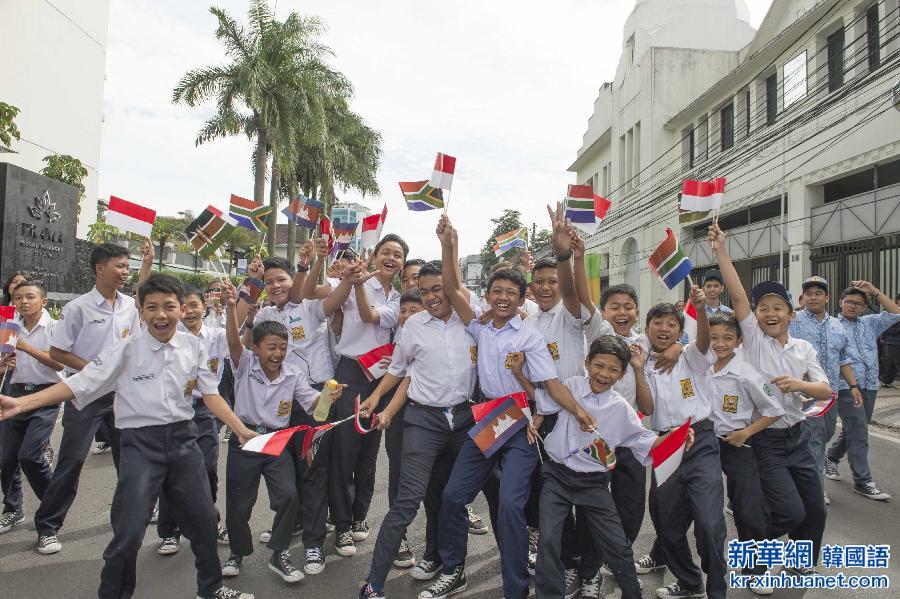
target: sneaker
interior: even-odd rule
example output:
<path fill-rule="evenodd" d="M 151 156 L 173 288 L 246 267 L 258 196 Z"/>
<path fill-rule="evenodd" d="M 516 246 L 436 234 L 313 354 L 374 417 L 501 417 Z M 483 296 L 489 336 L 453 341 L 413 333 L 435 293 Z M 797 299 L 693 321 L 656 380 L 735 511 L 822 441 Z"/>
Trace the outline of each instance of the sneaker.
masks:
<path fill-rule="evenodd" d="M 725 514 L 729 515 L 733 517 L 734 515 L 732 503 L 730 500 L 725 504 L 724 510 Z"/>
<path fill-rule="evenodd" d="M 436 582 L 423 591 L 419 593 L 418 599 L 444 599 L 463 592 L 467 587 L 464 568 L 463 566 L 457 566 L 449 573 L 442 573 Z"/>
<path fill-rule="evenodd" d="M 819 576 L 819 573 L 814 569 L 810 567 L 805 566 L 793 567 L 789 567 L 785 566 L 783 571 L 790 575 L 803 577 L 812 576 Z"/>
<path fill-rule="evenodd" d="M 307 575 L 316 575 L 322 572 L 325 565 L 324 556 L 321 548 L 317 547 L 310 547 L 305 550 L 305 557 L 304 570 Z"/>
<path fill-rule="evenodd" d="M 614 575 L 606 563 L 602 563 L 600 569 L 599 568 L 599 573 L 601 577 L 605 576 L 610 577 L 614 577 Z"/>
<path fill-rule="evenodd" d="M 100 442 L 91 450 L 91 454 L 96 455 L 100 455 L 109 453 L 113 452 L 110 444 L 105 442 Z"/>
<path fill-rule="evenodd" d="M 529 552 L 527 558 L 527 571 L 530 577 L 535 576 L 536 571 L 536 567 L 537 553 Z"/>
<path fill-rule="evenodd" d="M 49 442 L 45 446 L 43 450 L 43 455 L 45 460 L 48 465 L 52 468 L 54 462 L 55 454 L 53 449 Z"/>
<path fill-rule="evenodd" d="M 564 573 L 565 587 L 565 599 L 573 599 L 578 596 L 581 591 L 581 578 L 576 569 L 566 569 Z"/>
<path fill-rule="evenodd" d="M 293 565 L 289 550 L 273 551 L 273 553 L 268 565 L 269 569 L 276 573 L 285 582 L 292 583 L 302 581 L 305 577 L 303 573 Z"/>
<path fill-rule="evenodd" d="M 487 533 L 488 529 L 481 517 L 476 514 L 470 506 L 467 506 L 468 522 L 469 525 L 468 530 L 469 534 L 478 535 L 482 535 Z"/>
<path fill-rule="evenodd" d="M 338 534 L 335 544 L 335 550 L 338 555 L 345 557 L 350 557 L 356 555 L 356 549 L 353 534 L 348 531 Z"/>
<path fill-rule="evenodd" d="M 528 526 L 528 548 L 527 569 L 530 576 L 534 576 L 535 574 L 537 555 L 537 550 L 539 539 L 539 530 Z"/>
<path fill-rule="evenodd" d="M 159 503 L 155 504 L 150 516 L 150 523 L 155 523 L 158 521 L 159 509 L 158 504 Z"/>
<path fill-rule="evenodd" d="M 222 439 L 221 443 L 228 443 L 230 440 L 232 433 L 231 429 L 226 427 L 225 432 Z"/>
<path fill-rule="evenodd" d="M 442 568 L 441 564 L 437 561 L 426 559 L 422 559 L 414 566 L 409 575 L 414 579 L 419 580 L 431 580 L 441 572 Z"/>
<path fill-rule="evenodd" d="M 654 560 L 649 554 L 640 558 L 635 564 L 637 574 L 646 574 L 665 568 L 665 565 L 654 561 Z"/>
<path fill-rule="evenodd" d="M 331 519 L 330 513 L 326 518 L 326 535 L 331 534 L 335 532 L 335 526 Z"/>
<path fill-rule="evenodd" d="M 764 586 L 761 584 L 762 578 L 758 578 L 754 577 L 749 581 L 748 586 L 752 593 L 757 595 L 764 596 L 772 595 L 775 592 L 773 587 Z"/>
<path fill-rule="evenodd" d="M 166 537 L 168 538 L 163 538 L 157 548 L 157 553 L 160 555 L 172 555 L 178 553 L 181 547 L 180 544 L 180 539 L 177 537 Z"/>
<path fill-rule="evenodd" d="M 394 566 L 400 568 L 409 568 L 414 566 L 416 562 L 412 552 L 409 547 L 407 539 L 403 537 L 396 557 L 393 562 Z"/>
<path fill-rule="evenodd" d="M 826 492 L 825 494 L 824 492 L 824 502 L 826 506 L 830 505 L 831 503 L 830 499 Z"/>
<path fill-rule="evenodd" d="M 195 599 L 255 599 L 254 595 L 249 593 L 244 593 L 223 586 L 212 593 L 204 596 L 197 595 Z"/>
<path fill-rule="evenodd" d="M 10 531 L 16 526 L 25 522 L 25 518 L 23 510 L 19 509 L 14 512 L 4 512 L 0 518 L 0 533 L 5 533 Z"/>
<path fill-rule="evenodd" d="M 824 473 L 825 478 L 835 481 L 840 481 L 842 478 L 838 470 L 838 463 L 830 459 L 826 458 L 825 462 Z"/>
<path fill-rule="evenodd" d="M 302 523 L 298 523 L 292 530 L 292 536 L 302 536 L 303 532 L 304 532 L 303 525 Z"/>
<path fill-rule="evenodd" d="M 599 599 L 602 579 L 599 574 L 591 578 L 581 578 L 581 599 Z"/>
<path fill-rule="evenodd" d="M 681 587 L 679 583 L 676 581 L 666 587 L 658 588 L 656 591 L 656 596 L 660 599 L 686 598 L 705 597 L 705 589 L 701 587 L 697 589 L 686 589 Z"/>
<path fill-rule="evenodd" d="M 351 528 L 353 540 L 357 542 L 366 540 L 369 535 L 369 527 L 367 521 L 356 521 L 352 523 Z"/>
<path fill-rule="evenodd" d="M 272 533 L 272 529 L 268 529 L 260 533 L 258 538 L 260 543 L 268 543 L 271 538 Z"/>
<path fill-rule="evenodd" d="M 218 544 L 223 545 L 229 545 L 229 541 L 228 534 L 227 530 L 225 526 L 220 523 L 217 528 L 217 540 Z"/>
<path fill-rule="evenodd" d="M 225 563 L 222 569 L 222 575 L 227 577 L 239 576 L 242 563 L 242 556 L 231 553 Z"/>
<path fill-rule="evenodd" d="M 367 583 L 361 589 L 358 595 L 359 599 L 385 599 L 384 590 L 375 590 L 371 584 Z"/>
<path fill-rule="evenodd" d="M 62 546 L 56 535 L 44 535 L 38 537 L 37 550 L 40 554 L 47 555 L 54 554 L 61 551 Z"/>
<path fill-rule="evenodd" d="M 862 486 L 854 485 L 854 492 L 862 496 L 873 500 L 886 501 L 891 500 L 891 495 L 878 489 L 872 481 Z"/>

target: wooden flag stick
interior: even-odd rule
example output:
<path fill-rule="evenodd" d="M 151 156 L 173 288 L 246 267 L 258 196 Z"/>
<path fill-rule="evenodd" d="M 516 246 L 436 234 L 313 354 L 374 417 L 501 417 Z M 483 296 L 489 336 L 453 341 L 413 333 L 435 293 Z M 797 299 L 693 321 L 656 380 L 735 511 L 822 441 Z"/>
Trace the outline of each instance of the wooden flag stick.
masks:
<path fill-rule="evenodd" d="M 447 193 L 447 197 L 444 203 L 444 214 L 447 214 L 448 210 L 450 195 L 450 191 L 448 188 Z"/>
<path fill-rule="evenodd" d="M 690 287 L 694 287 L 694 283 L 691 276 L 689 275 L 687 275 L 687 280 L 688 282 Z"/>

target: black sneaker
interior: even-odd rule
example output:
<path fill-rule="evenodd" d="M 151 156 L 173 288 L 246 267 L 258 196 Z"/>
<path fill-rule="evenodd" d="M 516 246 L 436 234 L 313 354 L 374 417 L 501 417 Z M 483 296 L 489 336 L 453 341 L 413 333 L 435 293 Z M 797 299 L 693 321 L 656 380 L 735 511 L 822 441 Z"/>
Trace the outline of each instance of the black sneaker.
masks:
<path fill-rule="evenodd" d="M 222 576 L 227 577 L 234 577 L 239 575 L 242 563 L 242 556 L 231 553 L 225 563 L 222 569 Z"/>
<path fill-rule="evenodd" d="M 705 590 L 701 587 L 698 589 L 690 589 L 682 588 L 676 580 L 675 582 L 665 587 L 659 588 L 656 591 L 656 595 L 659 599 L 690 598 L 699 598 L 705 596 Z"/>
<path fill-rule="evenodd" d="M 4 512 L 0 518 L 0 533 L 5 533 L 10 531 L 16 526 L 25 522 L 25 517 L 22 509 L 19 509 L 14 512 Z"/>
<path fill-rule="evenodd" d="M 356 549 L 353 534 L 349 531 L 338 534 L 335 544 L 335 550 L 338 555 L 345 557 L 350 557 L 356 555 Z"/>
<path fill-rule="evenodd" d="M 636 573 L 639 574 L 645 574 L 665 568 L 665 564 L 656 562 L 649 554 L 642 557 L 635 563 Z"/>
<path fill-rule="evenodd" d="M 418 594 L 418 599 L 444 599 L 463 592 L 467 587 L 464 568 L 463 566 L 457 566 L 449 573 L 442 573 L 436 582 L 423 591 Z"/>
<path fill-rule="evenodd" d="M 363 541 L 367 539 L 369 535 L 369 527 L 367 521 L 356 521 L 352 523 L 351 528 L 353 540 L 357 542 Z"/>
<path fill-rule="evenodd" d="M 481 517 L 476 514 L 470 506 L 467 506 L 468 528 L 469 534 L 478 535 L 482 535 L 487 533 L 488 529 Z"/>
<path fill-rule="evenodd" d="M 564 573 L 565 579 L 565 588 L 564 595 L 565 599 L 573 599 L 578 596 L 581 591 L 581 578 L 576 569 L 566 569 Z"/>
<path fill-rule="evenodd" d="M 787 573 L 794 576 L 806 577 L 811 576 L 819 576 L 820 574 L 814 569 L 810 567 L 804 566 L 800 566 L 796 567 L 785 567 L 784 570 Z"/>
<path fill-rule="evenodd" d="M 39 536 L 37 546 L 36 548 L 39 553 L 45 555 L 54 554 L 61 551 L 62 546 L 56 535 L 46 535 L 42 536 Z"/>
<path fill-rule="evenodd" d="M 268 565 L 269 569 L 276 573 L 284 582 L 292 583 L 302 581 L 305 577 L 303 573 L 293 565 L 289 550 L 273 551 L 273 553 Z"/>
<path fill-rule="evenodd" d="M 159 511 L 158 503 L 156 504 L 155 504 L 151 512 L 150 517 L 150 523 L 157 523 L 158 519 Z"/>
<path fill-rule="evenodd" d="M 180 544 L 180 539 L 177 537 L 168 537 L 162 539 L 162 540 L 157 548 L 157 553 L 160 555 L 172 555 L 178 553 L 181 547 Z"/>
<path fill-rule="evenodd" d="M 228 533 L 226 527 L 220 523 L 217 528 L 217 540 L 218 544 L 227 546 L 229 543 Z"/>
<path fill-rule="evenodd" d="M 435 560 L 421 559 L 411 571 L 410 575 L 413 579 L 420 580 L 431 580 L 441 572 L 442 568 L 441 564 Z"/>
<path fill-rule="evenodd" d="M 112 453 L 112 449 L 110 444 L 105 442 L 100 442 L 91 450 L 91 454 L 96 455 L 100 455 L 110 453 Z"/>
<path fill-rule="evenodd" d="M 358 595 L 359 599 L 385 599 L 385 596 L 383 590 L 375 590 L 372 585 L 367 583 L 361 589 Z"/>
<path fill-rule="evenodd" d="M 255 599 L 254 595 L 249 593 L 244 593 L 223 586 L 212 593 L 202 596 L 197 594 L 196 599 Z"/>
<path fill-rule="evenodd" d="M 55 455 L 54 451 L 49 441 L 45 446 L 43 450 L 43 456 L 47 464 L 52 468 L 53 466 Z"/>
<path fill-rule="evenodd" d="M 581 578 L 581 599 L 599 599 L 600 595 L 601 581 L 602 583 L 601 576 L 598 574 L 591 578 Z"/>
<path fill-rule="evenodd" d="M 325 564 L 324 555 L 320 547 L 310 547 L 305 550 L 305 559 L 304 570 L 307 575 L 317 575 L 323 571 Z"/>
<path fill-rule="evenodd" d="M 528 545 L 527 570 L 530 576 L 534 576 L 536 571 L 537 552 L 539 539 L 539 530 L 528 526 Z"/>
<path fill-rule="evenodd" d="M 830 459 L 826 458 L 825 462 L 824 473 L 825 478 L 835 481 L 840 481 L 842 477 L 838 470 L 838 463 Z"/>
<path fill-rule="evenodd" d="M 527 558 L 527 564 L 526 568 L 529 576 L 535 576 L 536 570 L 537 553 L 529 552 Z"/>
<path fill-rule="evenodd" d="M 409 547 L 407 539 L 403 537 L 396 557 L 393 562 L 394 566 L 400 568 L 409 568 L 414 566 L 416 562 L 412 552 Z"/>
<path fill-rule="evenodd" d="M 891 499 L 891 495 L 878 489 L 872 481 L 862 486 L 854 485 L 854 492 L 869 499 L 880 501 L 888 501 Z"/>

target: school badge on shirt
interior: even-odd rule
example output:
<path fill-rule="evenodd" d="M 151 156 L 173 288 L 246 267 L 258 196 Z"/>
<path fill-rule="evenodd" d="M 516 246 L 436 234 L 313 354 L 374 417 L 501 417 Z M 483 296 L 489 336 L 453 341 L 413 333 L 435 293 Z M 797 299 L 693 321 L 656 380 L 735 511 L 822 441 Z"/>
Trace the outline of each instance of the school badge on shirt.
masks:
<path fill-rule="evenodd" d="M 729 413 L 736 413 L 738 405 L 738 396 L 734 395 L 723 395 L 723 411 Z"/>
<path fill-rule="evenodd" d="M 686 399 L 696 396 L 693 388 L 692 380 L 689 378 L 680 380 L 682 398 Z"/>
<path fill-rule="evenodd" d="M 291 409 L 292 401 L 288 400 L 283 400 L 279 402 L 277 413 L 277 417 L 284 417 L 290 415 Z"/>
<path fill-rule="evenodd" d="M 185 385 L 184 390 L 184 398 L 190 398 L 197 385 L 197 379 L 189 379 Z"/>
<path fill-rule="evenodd" d="M 558 361 L 560 358 L 557 342 L 553 342 L 546 345 L 551 356 L 554 361 Z"/>
<path fill-rule="evenodd" d="M 131 328 L 124 328 L 122 332 L 122 337 L 123 339 L 127 337 L 129 335 L 130 329 Z"/>
<path fill-rule="evenodd" d="M 302 325 L 299 325 L 292 328 L 292 336 L 294 341 L 299 341 L 305 339 L 305 333 L 304 329 Z"/>
<path fill-rule="evenodd" d="M 512 359 L 513 361 L 513 355 L 512 353 L 508 353 L 505 362 L 505 368 L 507 369 L 511 369 Z"/>
<path fill-rule="evenodd" d="M 219 364 L 219 358 L 212 358 L 208 360 L 208 369 L 213 373 L 217 373 L 218 366 Z"/>
<path fill-rule="evenodd" d="M 478 354 L 478 350 L 477 346 L 470 346 L 469 351 L 470 349 L 470 356 L 472 364 L 477 363 Z"/>

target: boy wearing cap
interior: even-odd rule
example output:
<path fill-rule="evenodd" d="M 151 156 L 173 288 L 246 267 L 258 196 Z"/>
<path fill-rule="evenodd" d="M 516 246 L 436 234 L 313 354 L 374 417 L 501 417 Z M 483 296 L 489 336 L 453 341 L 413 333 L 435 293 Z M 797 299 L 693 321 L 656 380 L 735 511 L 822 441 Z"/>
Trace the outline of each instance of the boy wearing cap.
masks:
<path fill-rule="evenodd" d="M 706 308 L 707 316 L 710 317 L 716 314 L 733 314 L 733 310 L 720 302 L 720 297 L 725 288 L 722 274 L 719 270 L 713 269 L 706 272 L 704 276 L 702 288 L 706 297 Z"/>
<path fill-rule="evenodd" d="M 742 336 L 741 356 L 773 385 L 772 390 L 786 412 L 778 421 L 754 435 L 754 453 L 758 463 L 760 480 L 770 514 L 771 534 L 773 538 L 788 534 L 790 539 L 812 540 L 814 561 L 818 561 L 826 517 L 821 474 L 810 447 L 808 430 L 803 424 L 805 418 L 802 394 L 818 400 L 828 400 L 831 392 L 827 376 L 818 361 L 815 350 L 809 342 L 794 338 L 789 334 L 788 325 L 794 316 L 791 296 L 781 283 L 769 281 L 758 284 L 752 291 L 754 312 L 729 255 L 725 235 L 716 223 L 710 229 L 708 238 L 726 283 L 730 288 L 736 318 L 740 325 Z M 815 575 L 816 571 L 808 567 L 785 568 L 790 573 L 798 575 Z"/>

